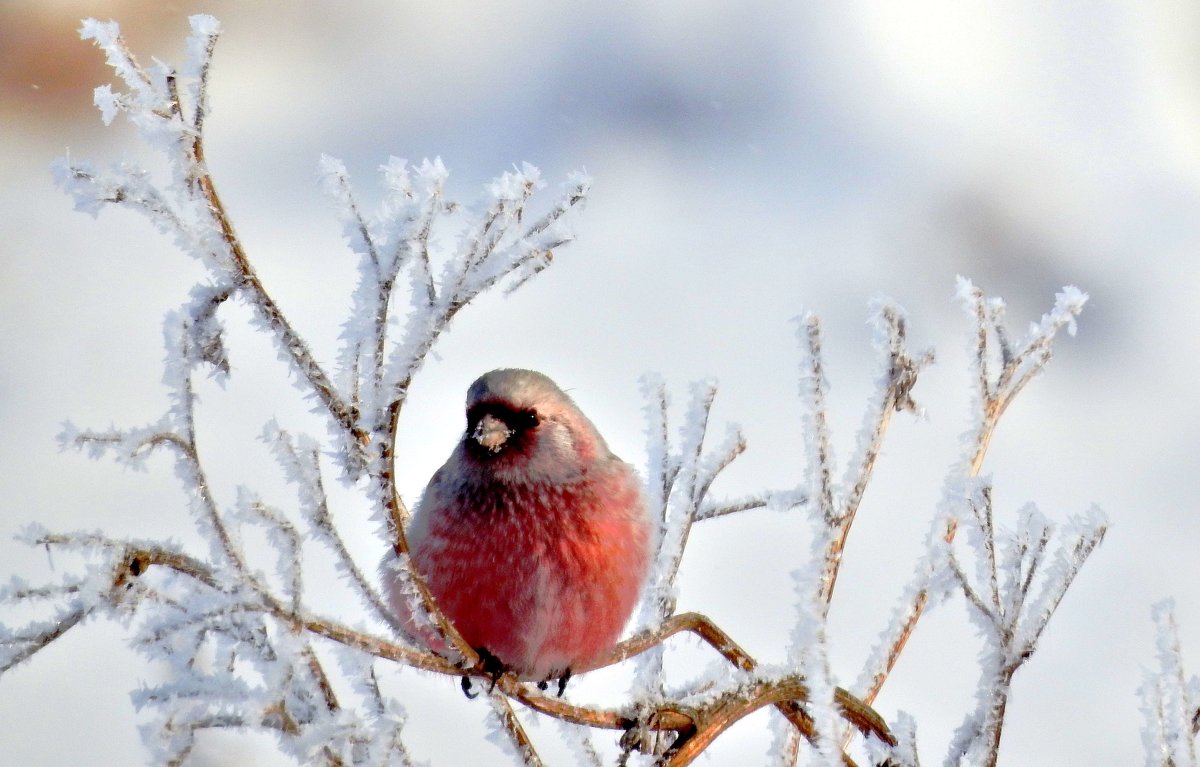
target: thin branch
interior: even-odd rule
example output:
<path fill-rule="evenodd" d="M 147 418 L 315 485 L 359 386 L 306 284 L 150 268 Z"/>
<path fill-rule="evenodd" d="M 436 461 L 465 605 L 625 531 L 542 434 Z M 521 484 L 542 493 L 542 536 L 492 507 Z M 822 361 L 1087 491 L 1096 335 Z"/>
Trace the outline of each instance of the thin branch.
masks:
<path fill-rule="evenodd" d="M 993 435 L 1001 417 L 1015 397 L 1049 360 L 1049 345 L 1058 330 L 1065 326 L 1069 329 L 1087 297 L 1072 288 L 1066 288 L 1056 296 L 1055 315 L 1046 315 L 1038 332 L 1021 352 L 1013 356 L 1005 349 L 1001 356 L 1006 362 L 995 387 L 991 384 L 989 330 L 995 332 L 1000 314 L 988 311 L 982 290 L 964 280 L 959 284 L 960 296 L 969 302 L 969 309 L 975 320 L 976 347 L 975 360 L 981 420 L 977 425 L 970 456 L 964 467 L 955 467 L 951 472 L 962 472 L 968 480 L 978 477 Z M 929 587 L 927 583 L 917 589 L 905 619 L 890 642 L 884 667 L 876 672 L 868 689 L 862 699 L 869 704 L 875 700 L 923 614 L 929 598 Z M 947 544 L 954 540 L 958 523 L 951 517 L 947 522 L 943 538 Z M 1001 346 L 1007 347 L 1007 338 L 999 335 Z M 1027 363 L 1036 352 L 1037 356 L 1032 364 Z M 1014 377 L 1019 369 L 1023 372 L 1019 378 Z"/>
<path fill-rule="evenodd" d="M 24 649 L 17 651 L 0 665 L 0 675 L 6 672 L 43 649 L 71 629 L 87 616 L 92 611 L 84 608 L 78 608 L 56 618 L 54 626 L 50 630 L 44 631 L 36 631 L 28 635 L 16 634 L 10 634 L 2 637 L 2 644 L 18 646 L 25 645 Z"/>
<path fill-rule="evenodd" d="M 318 686 L 327 709 L 334 712 L 340 708 L 337 698 L 329 679 L 323 667 L 309 643 L 305 643 L 301 651 L 301 655 Z"/>
<path fill-rule="evenodd" d="M 435 219 L 442 209 L 441 192 L 440 184 L 430 196 L 427 210 L 417 237 L 417 245 L 418 261 L 420 265 L 422 281 L 425 285 L 428 301 L 427 305 L 431 308 L 436 305 L 438 298 L 434 280 L 429 249 L 429 239 L 431 235 Z"/>
<path fill-rule="evenodd" d="M 709 418 L 718 387 L 710 383 L 702 387 L 698 383 L 693 392 L 693 401 L 690 406 L 687 421 L 689 425 L 689 439 L 695 443 L 684 447 L 689 454 L 682 456 L 682 465 L 687 467 L 685 474 L 684 501 L 682 507 L 677 513 L 680 517 L 675 524 L 678 534 L 674 540 L 661 542 L 660 557 L 667 557 L 667 564 L 660 588 L 672 585 L 678 574 L 692 525 L 704 496 L 704 489 L 713 479 L 697 476 L 702 458 Z M 736 447 L 727 453 L 726 465 L 742 451 Z M 665 548 L 668 543 L 673 547 L 669 551 Z"/>
<path fill-rule="evenodd" d="M 719 502 L 706 500 L 695 515 L 695 522 L 699 522 L 745 511 L 767 508 L 793 508 L 805 505 L 809 502 L 807 495 L 801 491 L 791 490 L 787 491 L 768 491 L 764 493 L 736 500 Z"/>
<path fill-rule="evenodd" d="M 994 611 L 975 590 L 972 586 L 968 577 L 962 569 L 956 557 L 951 554 L 947 559 L 948 566 L 965 597 L 981 616 L 990 621 L 999 635 L 1004 629 L 999 622 L 999 617 Z"/>
<path fill-rule="evenodd" d="M 305 482 L 307 491 L 301 493 L 301 498 L 315 499 L 315 503 L 305 510 L 313 531 L 331 550 L 348 574 L 359 595 L 372 609 L 379 618 L 397 632 L 403 634 L 402 623 L 386 605 L 378 592 L 370 583 L 351 555 L 334 522 L 329 507 L 320 465 L 319 448 L 314 444 L 306 450 L 299 449 L 290 435 L 275 427 L 268 427 L 268 435 L 282 452 L 278 454 L 282 459 L 286 459 L 295 473 Z"/>
<path fill-rule="evenodd" d="M 715 650 L 733 666 L 743 672 L 753 672 L 757 667 L 757 662 L 735 641 L 706 617 L 698 613 L 682 613 L 669 617 L 655 630 L 644 632 L 621 642 L 601 659 L 584 670 L 593 670 L 622 662 L 653 647 L 661 646 L 667 638 L 684 631 L 692 633 Z M 835 688 L 835 700 L 849 721 L 861 730 L 870 731 L 887 743 L 895 740 L 882 720 L 869 706 L 841 688 Z M 812 724 L 806 715 L 785 703 L 777 708 L 809 738 L 813 735 Z"/>
<path fill-rule="evenodd" d="M 870 424 L 859 436 L 860 456 L 847 467 L 846 484 L 850 489 L 836 518 L 826 553 L 826 572 L 822 582 L 821 598 L 829 605 L 832 600 L 848 536 L 870 480 L 888 427 L 893 413 L 901 410 L 918 411 L 911 394 L 921 369 L 933 362 L 933 355 L 928 351 L 915 360 L 908 355 L 905 344 L 906 328 L 903 316 L 895 306 L 885 305 L 880 309 L 877 322 L 881 322 L 887 330 L 887 345 L 881 347 L 886 355 L 886 383 L 873 406 L 874 414 L 867 416 L 866 422 Z M 809 355 L 819 353 L 819 346 L 814 350 L 810 341 Z"/>
<path fill-rule="evenodd" d="M 798 674 L 779 679 L 771 680 L 756 680 L 728 691 L 702 709 L 692 711 L 691 715 L 695 723 L 695 734 L 686 735 L 683 743 L 670 757 L 666 764 L 672 767 L 680 767 L 691 763 L 722 733 L 742 718 L 768 705 L 779 706 L 790 701 L 807 700 L 809 696 L 808 686 Z M 852 720 L 853 724 L 868 732 L 887 731 L 880 718 L 866 723 Z M 855 763 L 848 755 L 842 754 L 843 763 L 849 767 L 853 767 Z M 886 742 L 893 746 L 896 740 L 888 733 Z M 843 709 L 843 715 L 850 719 L 850 713 Z"/>
<path fill-rule="evenodd" d="M 330 415 L 348 435 L 352 435 L 359 444 L 366 445 L 369 437 L 357 427 L 353 413 L 313 355 L 305 342 L 294 329 L 267 291 L 251 265 L 218 193 L 206 162 L 203 137 L 198 127 L 186 150 L 189 165 L 199 171 L 196 179 L 211 216 L 219 228 L 236 270 L 236 287 L 246 295 L 265 323 L 278 338 L 282 347 L 291 359 L 296 370 L 304 376 Z"/>
<path fill-rule="evenodd" d="M 804 339 L 806 343 L 807 368 L 804 372 L 809 385 L 802 393 L 810 400 L 808 404 L 813 432 L 812 438 L 816 454 L 810 458 L 809 472 L 814 475 L 812 480 L 819 512 L 828 525 L 833 526 L 836 521 L 836 512 L 834 504 L 832 471 L 833 457 L 825 401 L 825 378 L 821 348 L 820 320 L 814 315 L 809 315 L 804 322 Z"/>
<path fill-rule="evenodd" d="M 493 712 L 521 758 L 526 767 L 543 767 L 544 764 L 515 713 L 506 695 L 501 690 L 493 689 L 489 696 Z"/>

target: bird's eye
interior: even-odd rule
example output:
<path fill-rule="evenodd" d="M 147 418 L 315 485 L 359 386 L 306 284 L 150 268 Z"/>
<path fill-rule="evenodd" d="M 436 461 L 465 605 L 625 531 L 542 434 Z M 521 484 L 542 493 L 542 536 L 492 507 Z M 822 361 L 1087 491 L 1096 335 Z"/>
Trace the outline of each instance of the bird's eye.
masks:
<path fill-rule="evenodd" d="M 527 429 L 535 428 L 539 424 L 540 420 L 536 411 L 532 410 L 524 410 L 517 414 L 517 427 Z"/>

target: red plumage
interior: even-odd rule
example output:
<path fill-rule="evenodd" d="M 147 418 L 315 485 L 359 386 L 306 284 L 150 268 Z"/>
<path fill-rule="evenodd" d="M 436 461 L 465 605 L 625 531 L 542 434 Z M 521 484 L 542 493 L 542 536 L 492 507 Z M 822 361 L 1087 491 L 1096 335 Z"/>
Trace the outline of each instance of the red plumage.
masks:
<path fill-rule="evenodd" d="M 435 473 L 415 511 L 407 533 L 413 562 L 443 611 L 468 643 L 491 654 L 521 677 L 539 681 L 585 670 L 616 642 L 634 607 L 651 558 L 652 531 L 639 480 L 631 467 L 612 454 L 594 426 L 549 378 L 532 370 L 495 370 L 477 379 L 467 394 L 467 430 L 447 462 Z M 409 614 L 407 598 L 384 568 L 393 607 L 420 637 Z"/>

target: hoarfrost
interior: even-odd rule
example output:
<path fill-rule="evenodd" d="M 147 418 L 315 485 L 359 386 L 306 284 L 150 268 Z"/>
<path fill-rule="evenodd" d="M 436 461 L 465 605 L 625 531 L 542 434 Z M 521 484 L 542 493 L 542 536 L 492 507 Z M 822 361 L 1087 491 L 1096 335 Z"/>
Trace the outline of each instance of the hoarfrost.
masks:
<path fill-rule="evenodd" d="M 1152 616 L 1156 631 L 1156 650 L 1157 670 L 1143 672 L 1144 680 L 1138 691 L 1144 720 L 1142 738 L 1147 758 L 1147 767 L 1196 767 L 1200 762 L 1197 758 L 1196 736 L 1200 719 L 1200 678 L 1194 676 L 1188 677 L 1183 667 L 1182 651 L 1174 613 L 1175 607 L 1174 600 L 1166 599 L 1153 606 Z"/>

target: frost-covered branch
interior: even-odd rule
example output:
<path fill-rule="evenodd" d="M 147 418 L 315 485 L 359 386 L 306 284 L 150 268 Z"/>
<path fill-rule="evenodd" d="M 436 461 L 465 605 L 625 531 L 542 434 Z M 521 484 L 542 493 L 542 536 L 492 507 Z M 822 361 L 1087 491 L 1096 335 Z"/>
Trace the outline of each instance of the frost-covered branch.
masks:
<path fill-rule="evenodd" d="M 799 324 L 798 333 L 802 355 L 799 392 L 804 411 L 806 496 L 816 500 L 808 505 L 814 534 L 810 566 L 796 572 L 796 620 L 788 656 L 789 663 L 803 672 L 814 692 L 808 710 L 814 721 L 820 764 L 835 764 L 850 739 L 840 731 L 834 699 L 835 679 L 826 654 L 828 641 L 825 625 L 848 536 L 868 485 L 893 411 L 917 409 L 911 394 L 921 368 L 933 361 L 929 351 L 914 359 L 907 353 L 905 320 L 899 307 L 882 303 L 874 309 L 875 344 L 881 355 L 880 373 L 859 434 L 856 449 L 840 484 L 834 480 L 836 469 L 826 403 L 827 383 L 823 359 L 820 323 L 816 315 L 805 315 Z M 800 749 L 795 730 L 776 731 L 776 754 L 782 767 L 794 765 Z"/>
<path fill-rule="evenodd" d="M 911 395 L 921 369 L 932 363 L 933 353 L 927 350 L 914 358 L 908 354 L 906 321 L 902 310 L 892 303 L 881 303 L 873 309 L 871 324 L 875 333 L 874 344 L 880 355 L 879 374 L 857 440 L 855 452 L 846 467 L 843 481 L 839 484 L 834 482 L 835 464 L 825 401 L 827 384 L 821 349 L 820 321 L 815 315 L 804 316 L 799 331 L 803 359 L 800 382 L 801 401 L 805 404 L 805 430 L 810 436 L 806 443 L 809 447 L 807 472 L 810 493 L 819 501 L 813 511 L 829 530 L 823 552 L 824 572 L 820 581 L 820 597 L 827 604 L 831 602 L 848 535 L 871 478 L 892 414 L 897 411 L 920 412 Z"/>
<path fill-rule="evenodd" d="M 339 572 L 355 589 L 361 598 L 383 622 L 402 634 L 403 629 L 395 615 L 384 603 L 380 594 L 368 581 L 364 573 L 352 557 L 332 518 L 320 468 L 319 447 L 315 441 L 303 435 L 295 439 L 272 420 L 264 429 L 263 439 L 271 446 L 286 476 L 297 488 L 299 510 L 307 522 L 310 530 L 334 555 Z"/>
<path fill-rule="evenodd" d="M 180 249 L 204 262 L 219 290 L 235 290 L 256 310 L 260 323 L 277 340 L 281 354 L 307 383 L 337 424 L 353 432 L 351 411 L 294 327 L 288 321 L 256 275 L 229 218 L 206 165 L 203 130 L 208 108 L 208 82 L 212 55 L 221 26 L 210 16 L 198 15 L 190 18 L 192 33 L 188 40 L 188 55 L 183 70 L 176 71 L 158 61 L 149 70 L 139 65 L 124 41 L 115 22 L 86 21 L 80 34 L 100 47 L 127 90 L 115 93 L 110 85 L 96 89 L 95 97 L 107 125 L 120 112 L 125 114 L 149 144 L 161 151 L 169 163 L 171 179 L 161 190 L 151 183 L 147 172 L 133 166 L 115 167 L 112 175 L 98 175 L 87 165 L 59 164 L 58 182 L 74 195 L 77 208 L 96 214 L 102 205 L 132 200 L 135 207 L 148 213 L 159 228 L 172 230 Z"/>
<path fill-rule="evenodd" d="M 493 719 L 497 722 L 500 732 L 494 734 L 492 741 L 507 742 L 518 761 L 527 767 L 543 767 L 544 763 L 539 756 L 523 725 L 517 717 L 508 697 L 503 691 L 493 689 L 488 697 L 492 710 Z"/>
<path fill-rule="evenodd" d="M 943 505 L 955 506 L 954 499 L 966 483 L 979 476 L 993 434 L 1001 417 L 1016 396 L 1032 378 L 1042 371 L 1050 359 L 1053 340 L 1064 327 L 1073 335 L 1087 295 L 1073 286 L 1067 286 L 1056 295 L 1054 307 L 1030 328 L 1019 348 L 1014 349 L 1002 322 L 1004 302 L 997 298 L 986 298 L 980 289 L 964 278 L 958 278 L 956 298 L 975 323 L 973 364 L 976 392 L 970 415 L 973 424 L 962 439 L 966 450 L 964 457 L 949 469 L 946 479 Z M 869 703 L 874 701 L 916 627 L 933 593 L 935 579 L 944 565 L 941 547 L 955 538 L 958 523 L 952 514 L 935 521 L 927 539 L 927 550 L 914 569 L 914 574 L 901 595 L 888 627 L 869 657 L 853 690 Z"/>
<path fill-rule="evenodd" d="M 952 577 L 967 599 L 976 628 L 985 641 L 980 657 L 981 673 L 974 710 L 955 733 L 945 763 L 949 766 L 963 763 L 993 767 L 997 762 L 1004 716 L 1013 675 L 1033 655 L 1036 644 L 1062 598 L 1088 557 L 1103 538 L 1108 524 L 1097 509 L 1068 521 L 1059 545 L 1048 562 L 1045 556 L 1055 527 L 1031 505 L 1022 510 L 1015 530 L 996 525 L 991 485 L 977 481 L 968 486 L 957 515 L 959 530 L 965 529 L 966 542 L 975 561 L 975 573 L 969 575 L 957 550 L 963 547 L 948 541 L 946 559 Z"/>
<path fill-rule="evenodd" d="M 722 446 L 707 452 L 705 448 L 709 419 L 717 389 L 715 383 L 704 381 L 692 385 L 692 398 L 680 430 L 679 448 L 670 444 L 668 415 L 669 401 L 664 384 L 655 377 L 643 378 L 643 392 L 646 398 L 650 504 L 659 519 L 659 550 L 637 622 L 648 630 L 642 636 L 652 638 L 639 665 L 636 698 L 641 701 L 642 717 L 659 717 L 664 697 L 663 639 L 674 632 L 675 582 L 693 523 L 734 512 L 772 506 L 788 508 L 805 503 L 808 495 L 798 491 L 769 493 L 759 497 L 731 502 L 716 502 L 706 499 L 715 479 L 747 446 L 740 429 L 731 427 Z M 700 615 L 689 620 L 690 628 L 725 657 L 732 667 L 743 672 L 754 672 L 758 663 Z M 800 734 L 811 740 L 814 735 L 811 717 L 792 701 L 771 701 Z M 622 655 L 634 645 L 623 645 L 616 651 Z"/>
<path fill-rule="evenodd" d="M 1200 729 L 1200 677 L 1187 675 L 1184 669 L 1179 633 L 1174 614 L 1175 606 L 1173 600 L 1166 600 L 1153 606 L 1152 615 L 1156 630 L 1157 670 L 1145 672 L 1144 680 L 1139 689 L 1144 720 L 1142 739 L 1147 755 L 1147 764 L 1156 767 L 1195 767 L 1200 764 L 1196 740 L 1197 733 Z"/>

